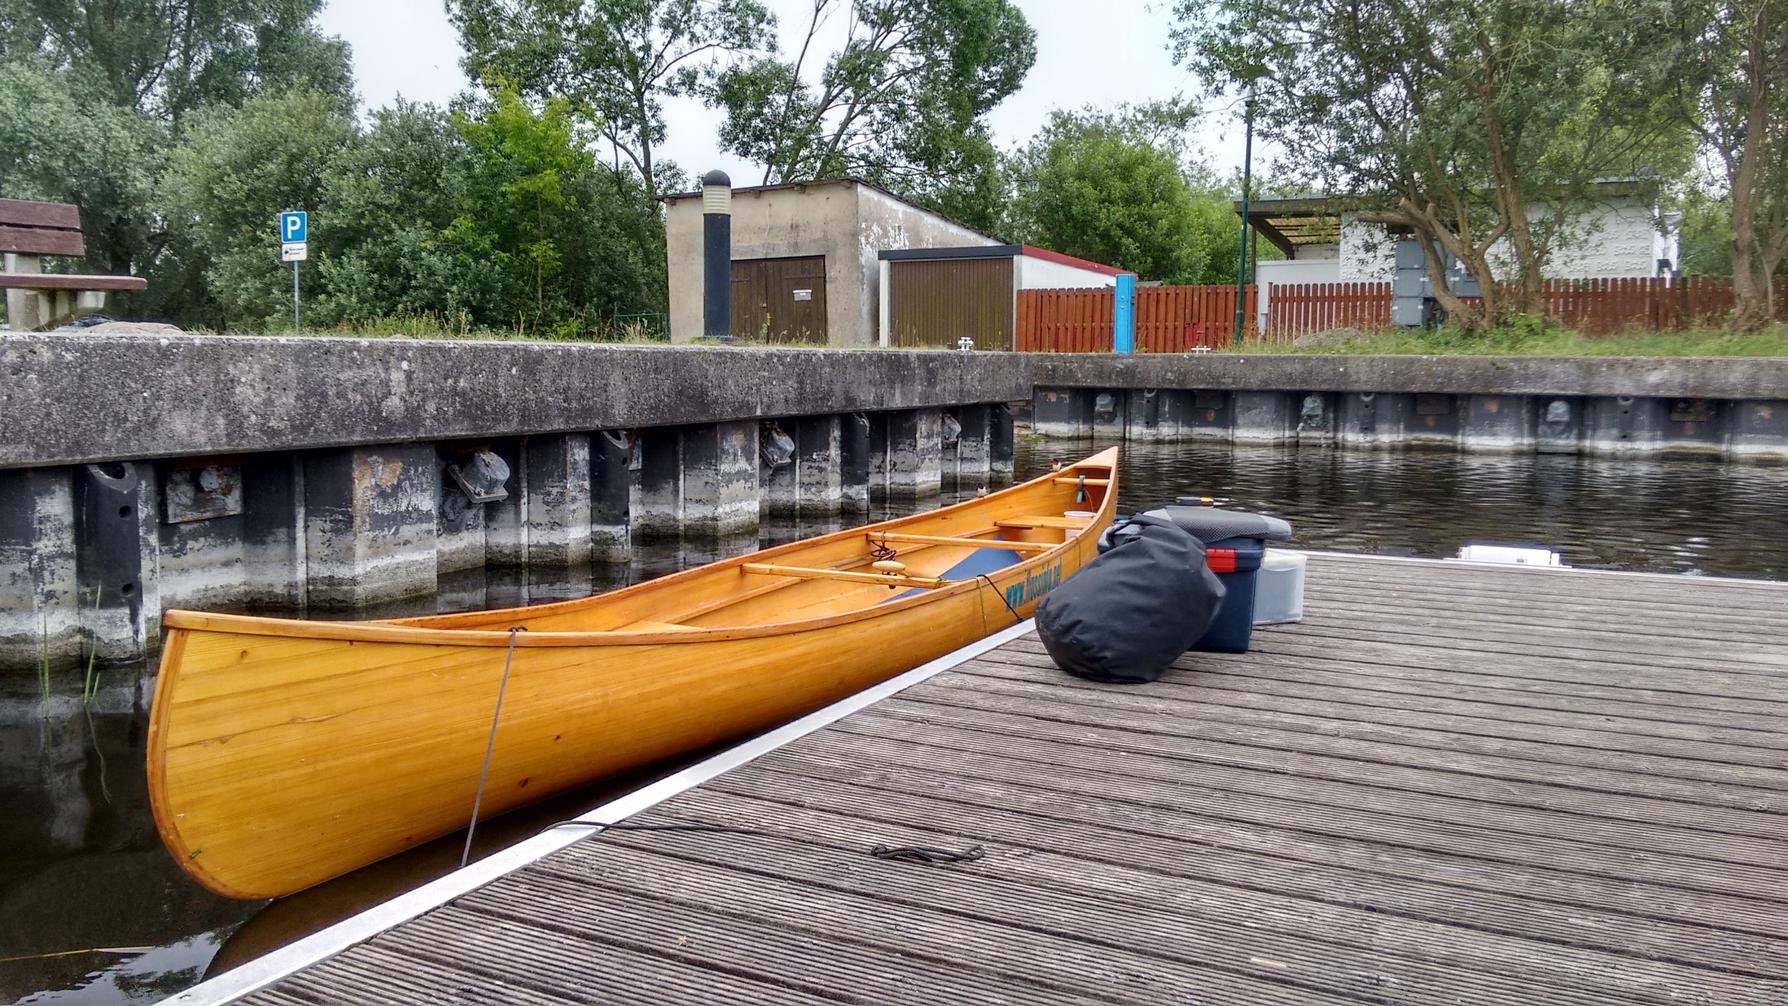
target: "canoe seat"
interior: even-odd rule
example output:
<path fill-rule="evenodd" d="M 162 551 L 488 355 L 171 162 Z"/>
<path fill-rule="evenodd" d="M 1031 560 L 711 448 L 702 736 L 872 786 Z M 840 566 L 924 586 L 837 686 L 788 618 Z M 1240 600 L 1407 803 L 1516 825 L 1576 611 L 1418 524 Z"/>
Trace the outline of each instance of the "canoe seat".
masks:
<path fill-rule="evenodd" d="M 1022 516 L 994 521 L 998 527 L 1021 529 L 1044 528 L 1079 529 L 1087 527 L 1092 522 L 1090 518 L 1040 515 L 1036 516 Z"/>

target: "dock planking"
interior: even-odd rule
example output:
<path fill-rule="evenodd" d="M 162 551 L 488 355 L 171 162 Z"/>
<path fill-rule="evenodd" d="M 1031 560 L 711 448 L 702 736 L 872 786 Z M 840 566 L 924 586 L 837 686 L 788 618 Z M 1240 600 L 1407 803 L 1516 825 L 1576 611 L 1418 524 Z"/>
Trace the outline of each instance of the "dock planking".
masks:
<path fill-rule="evenodd" d="M 1250 654 L 1190 654 L 1161 682 L 1120 688 L 1075 680 L 1056 671 L 1033 634 L 1019 636 L 654 805 L 630 824 L 733 826 L 754 834 L 613 830 L 581 840 L 249 993 L 244 1002 L 1024 1003 L 1782 1004 L 1788 992 L 1788 585 L 1313 555 L 1304 623 L 1258 629 Z M 979 861 L 914 865 L 869 856 L 874 845 L 986 849 Z"/>

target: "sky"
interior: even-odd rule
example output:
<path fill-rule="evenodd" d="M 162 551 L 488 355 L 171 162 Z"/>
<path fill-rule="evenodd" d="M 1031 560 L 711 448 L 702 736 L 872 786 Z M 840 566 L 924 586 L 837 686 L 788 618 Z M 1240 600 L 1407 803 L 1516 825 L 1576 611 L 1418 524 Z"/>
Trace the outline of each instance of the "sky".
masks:
<path fill-rule="evenodd" d="M 1174 65 L 1167 47 L 1172 0 L 1015 0 L 1037 32 L 1038 57 L 1022 88 L 989 114 L 989 123 L 1002 150 L 1025 142 L 1046 120 L 1051 110 L 1092 104 L 1103 107 L 1197 93 L 1196 83 L 1185 70 Z M 329 0 L 319 19 L 325 33 L 340 35 L 353 47 L 356 81 L 363 110 L 381 107 L 400 95 L 409 100 L 445 103 L 466 86 L 457 35 L 447 18 L 442 0 Z M 736 186 L 761 182 L 762 168 L 719 150 L 715 135 L 722 116 L 694 99 L 679 99 L 666 103 L 667 140 L 657 156 L 674 160 L 693 178 L 716 166 L 730 173 Z M 1203 162 L 1225 173 L 1241 168 L 1243 142 L 1239 116 L 1228 104 L 1213 104 L 1194 131 Z M 765 0 L 778 17 L 784 52 L 796 49 L 806 28 L 812 0 Z M 843 17 L 836 14 L 831 37 L 842 38 Z"/>

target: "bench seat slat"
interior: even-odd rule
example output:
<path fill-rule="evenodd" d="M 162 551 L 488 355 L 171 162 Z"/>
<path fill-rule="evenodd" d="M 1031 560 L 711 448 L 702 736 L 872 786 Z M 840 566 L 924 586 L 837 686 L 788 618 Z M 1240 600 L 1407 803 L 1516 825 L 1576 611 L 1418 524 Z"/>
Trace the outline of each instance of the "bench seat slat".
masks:
<path fill-rule="evenodd" d="M 81 226 L 78 208 L 72 204 L 0 198 L 0 224 L 79 231 Z"/>
<path fill-rule="evenodd" d="M 79 257 L 85 254 L 84 239 L 79 231 L 0 225 L 0 251 L 32 255 Z"/>
<path fill-rule="evenodd" d="M 141 291 L 147 289 L 147 279 L 139 277 L 114 275 L 29 274 L 21 273 L 0 273 L 0 289 L 100 291 Z"/>

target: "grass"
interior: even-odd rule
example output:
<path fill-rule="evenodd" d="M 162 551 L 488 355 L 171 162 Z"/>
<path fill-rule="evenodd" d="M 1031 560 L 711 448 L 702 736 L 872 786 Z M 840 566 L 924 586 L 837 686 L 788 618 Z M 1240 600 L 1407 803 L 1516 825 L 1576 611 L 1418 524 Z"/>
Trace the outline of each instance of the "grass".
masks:
<path fill-rule="evenodd" d="M 1675 332 L 1635 331 L 1606 335 L 1593 335 L 1553 326 L 1517 323 L 1473 334 L 1450 326 L 1431 330 L 1405 329 L 1374 332 L 1338 330 L 1280 343 L 1248 342 L 1241 351 L 1257 354 L 1609 356 L 1638 357 L 1788 357 L 1788 324 L 1777 324 L 1755 334 L 1734 334 L 1721 329 L 1704 329 Z"/>

